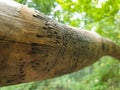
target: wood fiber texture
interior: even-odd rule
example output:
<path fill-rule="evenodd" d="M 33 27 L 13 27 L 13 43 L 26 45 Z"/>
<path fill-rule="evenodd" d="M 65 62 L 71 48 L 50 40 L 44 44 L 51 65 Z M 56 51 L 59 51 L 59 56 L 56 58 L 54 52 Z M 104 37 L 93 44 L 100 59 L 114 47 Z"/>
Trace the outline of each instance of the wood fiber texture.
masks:
<path fill-rule="evenodd" d="M 66 74 L 74 72 L 79 70 L 92 64 L 98 60 L 103 56 L 109 55 L 117 59 L 120 59 L 120 47 L 110 40 L 104 38 L 95 33 L 88 31 L 75 28 L 61 24 L 51 19 L 39 12 L 32 10 L 27 7 L 12 1 L 10 2 L 15 4 L 9 4 L 5 2 L 2 0 L 0 0 L 0 86 L 5 86 L 10 85 L 27 82 L 42 80 L 60 76 Z"/>

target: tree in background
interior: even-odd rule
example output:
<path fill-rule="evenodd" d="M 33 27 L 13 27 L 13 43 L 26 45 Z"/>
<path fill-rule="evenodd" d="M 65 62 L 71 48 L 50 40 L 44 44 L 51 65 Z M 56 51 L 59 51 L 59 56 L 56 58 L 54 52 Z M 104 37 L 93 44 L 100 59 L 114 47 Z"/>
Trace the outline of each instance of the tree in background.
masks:
<path fill-rule="evenodd" d="M 35 8 L 40 11 L 46 14 L 62 23 L 68 24 L 72 26 L 78 27 L 94 31 L 102 35 L 103 36 L 110 38 L 120 44 L 120 26 L 119 28 L 120 22 L 120 0 L 72 0 L 15 0 L 17 1 L 26 5 L 27 5 L 32 8 Z M 1 90 L 6 89 L 10 90 L 10 87 L 12 90 L 15 88 L 19 90 L 21 89 L 24 90 L 38 90 L 36 89 L 45 90 L 119 90 L 120 86 L 120 69 L 119 71 L 120 66 L 118 62 L 109 57 L 105 57 L 100 61 L 91 66 L 84 69 L 80 71 L 70 75 L 68 75 L 54 79 L 39 82 L 35 82 L 27 84 L 13 86 L 6 88 L 1 88 Z"/>

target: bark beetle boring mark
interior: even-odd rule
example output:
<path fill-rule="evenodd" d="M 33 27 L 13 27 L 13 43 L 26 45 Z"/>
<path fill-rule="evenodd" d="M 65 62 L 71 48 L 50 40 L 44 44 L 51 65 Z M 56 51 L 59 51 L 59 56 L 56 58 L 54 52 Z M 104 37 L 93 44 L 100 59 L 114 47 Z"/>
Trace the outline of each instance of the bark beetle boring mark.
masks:
<path fill-rule="evenodd" d="M 105 55 L 109 55 L 114 57 L 120 59 L 120 47 L 114 44 L 109 40 L 108 40 L 90 32 L 85 30 L 81 30 L 74 28 L 69 27 L 59 23 L 51 19 L 40 13 L 36 12 L 33 11 L 28 8 L 23 6 L 17 7 L 17 5 L 14 6 L 14 7 L 4 3 L 0 3 L 0 7 L 2 7 L 0 15 L 1 15 L 0 20 L 1 20 L 0 25 L 1 23 L 0 36 L 1 40 L 0 41 L 0 46 L 1 52 L 0 51 L 1 58 L 0 56 L 1 61 L 0 62 L 1 63 L 0 68 L 0 86 L 2 86 L 14 84 L 31 81 L 47 79 L 50 78 L 65 74 L 70 72 L 79 70 L 91 64 L 96 60 L 96 61 L 101 57 Z M 5 31 L 11 31 L 11 29 L 6 27 L 6 26 L 10 27 L 15 26 L 10 34 Z M 29 77 L 27 70 L 29 70 L 34 74 Z M 20 60 L 20 57 L 27 57 L 25 61 L 24 58 Z M 13 46 L 14 43 L 19 43 L 19 46 L 15 45 Z M 7 11 L 5 12 L 4 10 L 8 10 L 8 13 Z M 17 9 L 21 10 L 18 12 Z M 14 12 L 16 15 L 17 16 L 14 16 Z M 11 23 L 8 22 L 11 20 Z M 27 47 L 25 46 L 23 45 L 27 45 Z M 14 55 L 14 57 L 10 56 Z M 28 67 L 26 65 L 27 63 Z M 9 9 L 7 8 L 10 7 Z"/>
<path fill-rule="evenodd" d="M 10 65 L 10 69 L 9 73 L 14 71 L 13 75 L 12 73 L 8 76 L 4 77 L 6 81 L 4 82 L 8 84 L 8 85 L 11 84 L 24 82 L 22 81 L 25 80 L 25 74 L 24 69 L 25 61 L 18 60 L 20 61 L 18 62 L 17 62 L 15 67 L 14 68 L 11 66 Z M 3 81 L 5 80 L 3 79 L 2 79 Z"/>
<path fill-rule="evenodd" d="M 35 36 L 39 38 L 44 38 L 45 36 L 38 34 Z"/>
<path fill-rule="evenodd" d="M 65 56 L 61 56 L 61 52 L 64 48 L 64 30 L 62 33 L 62 37 L 60 39 L 62 40 L 62 44 L 58 50 L 58 51 L 54 59 L 54 63 L 53 64 L 50 68 L 51 71 L 54 67 L 55 67 L 59 60 L 59 55 L 60 57 L 64 57 Z"/>
<path fill-rule="evenodd" d="M 32 69 L 35 69 L 33 70 L 40 72 L 38 73 L 43 72 L 49 72 L 49 62 L 45 62 L 39 59 L 40 60 L 31 61 L 30 63 L 32 67 Z M 44 63 L 44 67 L 43 65 Z M 41 61 L 42 61 L 42 62 L 41 63 Z"/>
<path fill-rule="evenodd" d="M 31 43 L 31 47 L 30 56 L 32 54 L 36 54 L 41 52 L 39 49 L 40 45 L 37 43 Z"/>
<path fill-rule="evenodd" d="M 34 68 L 35 71 L 42 72 L 49 72 L 50 71 L 50 67 L 52 63 L 49 63 L 52 61 L 48 61 L 47 58 L 48 56 L 49 58 L 50 52 L 49 54 L 50 50 L 54 47 L 52 47 L 48 45 L 49 46 L 45 45 L 41 45 L 40 43 L 40 45 L 36 43 L 32 43 L 31 45 L 31 49 L 30 54 L 33 56 L 35 60 L 31 61 L 30 64 L 33 70 Z"/>

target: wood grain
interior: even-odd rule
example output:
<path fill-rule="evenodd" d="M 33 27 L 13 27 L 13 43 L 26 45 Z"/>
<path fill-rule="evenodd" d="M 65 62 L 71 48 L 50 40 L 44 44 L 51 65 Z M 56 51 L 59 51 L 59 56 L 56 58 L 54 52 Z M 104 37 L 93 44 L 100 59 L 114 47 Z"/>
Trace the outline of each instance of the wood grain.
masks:
<path fill-rule="evenodd" d="M 66 74 L 74 72 L 79 70 L 92 64 L 97 61 L 103 56 L 109 55 L 114 57 L 115 58 L 120 60 L 120 47 L 118 46 L 113 42 L 112 41 L 102 37 L 95 33 L 88 31 L 75 28 L 61 24 L 51 19 L 39 12 L 32 10 L 27 7 L 12 1 L 10 2 L 15 4 L 11 4 L 7 3 L 2 0 L 0 0 L 0 86 L 4 86 L 22 83 L 47 79 L 60 76 Z"/>

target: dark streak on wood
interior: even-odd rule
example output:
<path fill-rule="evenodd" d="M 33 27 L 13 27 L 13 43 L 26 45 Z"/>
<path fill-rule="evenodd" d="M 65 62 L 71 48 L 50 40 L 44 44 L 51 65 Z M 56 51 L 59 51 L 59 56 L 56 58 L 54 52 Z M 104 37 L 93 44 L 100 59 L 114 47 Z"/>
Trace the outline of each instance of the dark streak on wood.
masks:
<path fill-rule="evenodd" d="M 48 26 L 48 30 L 49 28 L 50 30 L 55 28 L 51 26 Z"/>
<path fill-rule="evenodd" d="M 60 44 L 59 40 L 57 40 L 53 43 L 57 44 Z"/>
<path fill-rule="evenodd" d="M 57 39 L 61 39 L 61 37 L 60 36 L 56 36 Z"/>
<path fill-rule="evenodd" d="M 7 80 L 6 83 L 10 83 L 16 81 L 12 79 L 13 80 Z"/>
<path fill-rule="evenodd" d="M 57 34 L 59 33 L 55 31 L 52 33 Z"/>
<path fill-rule="evenodd" d="M 44 71 L 44 73 L 47 69 L 47 67 L 46 66 L 39 68 L 40 66 L 40 60 L 34 60 L 36 61 L 32 61 L 30 62 L 32 69 L 33 69 L 40 72 L 40 71 Z"/>
<path fill-rule="evenodd" d="M 46 19 L 42 17 L 39 13 L 35 13 L 34 15 L 33 13 L 33 17 L 40 18 L 38 19 L 44 20 Z"/>
<path fill-rule="evenodd" d="M 43 29 L 49 29 L 47 27 L 43 27 Z"/>
<path fill-rule="evenodd" d="M 39 46 L 39 44 L 37 43 L 31 43 L 32 46 Z"/>
<path fill-rule="evenodd" d="M 102 50 L 105 50 L 105 45 L 106 44 L 102 43 Z"/>
<path fill-rule="evenodd" d="M 38 34 L 37 33 L 36 37 L 41 38 L 45 37 L 45 36 Z"/>
<path fill-rule="evenodd" d="M 21 78 L 24 80 L 23 76 L 24 78 L 25 76 L 25 74 L 21 74 L 23 75 L 20 75 L 20 79 Z"/>
<path fill-rule="evenodd" d="M 17 75 L 12 75 L 17 77 L 19 77 L 15 79 L 18 79 L 18 82 L 22 82 L 25 78 L 25 74 L 24 70 L 25 62 L 23 59 L 20 59 L 20 63 L 19 61 L 16 65 L 19 70 L 19 74 Z"/>
<path fill-rule="evenodd" d="M 30 55 L 41 54 L 39 53 L 43 54 L 44 52 L 44 56 L 47 57 L 48 56 L 47 52 L 48 54 L 49 49 L 54 48 L 52 46 L 39 44 L 35 43 L 31 43 L 31 51 L 29 53 Z"/>

